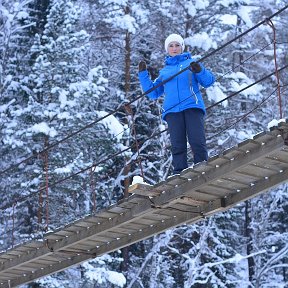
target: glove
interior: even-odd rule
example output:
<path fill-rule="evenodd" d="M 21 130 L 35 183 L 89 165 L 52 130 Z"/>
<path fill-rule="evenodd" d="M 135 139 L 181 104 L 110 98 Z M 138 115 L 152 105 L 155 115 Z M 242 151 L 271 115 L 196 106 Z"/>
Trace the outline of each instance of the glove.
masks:
<path fill-rule="evenodd" d="M 141 60 L 138 65 L 138 68 L 139 72 L 147 70 L 147 66 L 145 61 L 143 60 Z"/>
<path fill-rule="evenodd" d="M 201 72 L 202 68 L 201 68 L 200 64 L 199 64 L 195 62 L 191 62 L 190 65 L 190 69 L 191 69 L 193 73 L 197 73 Z"/>

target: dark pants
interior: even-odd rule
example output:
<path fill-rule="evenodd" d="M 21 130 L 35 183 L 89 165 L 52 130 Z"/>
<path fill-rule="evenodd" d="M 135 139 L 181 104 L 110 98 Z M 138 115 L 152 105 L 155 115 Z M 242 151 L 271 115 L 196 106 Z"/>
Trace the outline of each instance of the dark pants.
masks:
<path fill-rule="evenodd" d="M 204 123 L 204 114 L 202 110 L 198 109 L 188 109 L 181 112 L 167 114 L 165 118 L 168 124 L 168 129 L 170 134 L 170 138 L 172 147 L 172 153 L 173 159 L 172 163 L 174 168 L 173 173 L 178 174 L 184 169 L 188 167 L 187 160 L 187 138 L 192 150 L 193 155 L 195 164 L 208 159 L 208 155 L 207 151 L 205 134 Z"/>

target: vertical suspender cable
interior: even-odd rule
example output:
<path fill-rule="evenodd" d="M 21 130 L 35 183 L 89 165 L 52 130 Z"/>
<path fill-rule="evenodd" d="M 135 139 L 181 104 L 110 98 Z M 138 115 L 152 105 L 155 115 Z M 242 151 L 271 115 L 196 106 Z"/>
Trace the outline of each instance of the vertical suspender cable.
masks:
<path fill-rule="evenodd" d="M 272 28 L 273 32 L 273 39 L 274 53 L 274 57 L 275 73 L 277 81 L 277 85 L 278 101 L 280 117 L 281 120 L 283 116 L 282 113 L 282 103 L 281 99 L 280 82 L 278 68 L 277 59 L 276 42 L 276 29 L 271 19 L 268 19 L 267 22 L 268 25 Z"/>
<path fill-rule="evenodd" d="M 137 134 L 136 130 L 134 117 L 133 112 L 131 106 L 127 104 L 126 106 L 125 104 L 125 109 L 128 114 L 129 115 L 131 116 L 132 126 L 132 133 L 135 139 L 135 144 L 137 152 L 137 160 L 141 173 L 142 178 L 145 180 L 143 168 L 142 163 L 140 156 L 140 151 L 139 144 L 137 138 Z"/>
<path fill-rule="evenodd" d="M 97 212 L 96 211 L 96 193 L 94 174 L 96 167 L 96 166 L 92 167 L 91 166 L 90 173 L 90 187 L 92 196 L 93 206 L 93 213 Z"/>
<path fill-rule="evenodd" d="M 48 231 L 49 219 L 49 197 L 48 193 L 49 191 L 49 182 L 48 165 L 48 151 L 47 149 L 44 155 L 45 175 L 45 182 L 46 200 L 46 231 Z M 46 136 L 45 141 L 45 148 L 48 147 L 48 140 Z"/>
<path fill-rule="evenodd" d="M 14 200 L 12 210 L 12 241 L 11 245 L 13 249 L 14 247 L 14 238 L 15 222 L 15 207 L 16 203 Z"/>
<path fill-rule="evenodd" d="M 40 188 L 38 202 L 38 222 L 39 228 L 42 222 L 42 217 L 43 203 L 42 190 L 40 186 Z"/>

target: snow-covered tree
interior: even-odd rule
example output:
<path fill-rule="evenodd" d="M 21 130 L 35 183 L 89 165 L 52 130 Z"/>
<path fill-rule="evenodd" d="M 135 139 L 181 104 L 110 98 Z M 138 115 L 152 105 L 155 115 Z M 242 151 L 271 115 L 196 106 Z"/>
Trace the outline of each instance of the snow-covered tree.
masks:
<path fill-rule="evenodd" d="M 21 181 L 18 174 L 11 176 L 11 171 L 3 172 L 15 161 L 19 162 L 19 157 L 23 157 L 24 151 L 19 147 L 17 142 L 7 136 L 17 129 L 18 124 L 13 118 L 12 114 L 15 107 L 20 107 L 23 102 L 23 93 L 19 93 L 21 86 L 21 81 L 29 69 L 29 57 L 26 56 L 31 44 L 30 31 L 35 25 L 33 19 L 29 14 L 29 4 L 33 1 L 27 0 L 18 2 L 5 1 L 1 1 L 0 6 L 0 100 L 0 139 L 1 143 L 0 148 L 1 159 L 0 163 L 1 175 L 1 191 L 2 207 L 9 206 L 8 210 L 2 209 L 1 229 L 3 229 L 3 248 L 6 248 L 13 244 L 16 237 L 13 233 L 13 220 L 17 223 L 22 221 L 13 215 L 17 209 L 17 202 L 10 196 L 18 194 L 13 188 L 14 184 L 13 177 L 20 185 Z M 26 213 L 26 210 L 22 212 Z"/>
<path fill-rule="evenodd" d="M 171 171 L 170 141 L 167 132 L 148 139 L 154 133 L 167 128 L 161 118 L 161 99 L 156 102 L 150 101 L 145 96 L 128 106 L 124 104 L 135 99 L 142 93 L 137 77 L 139 60 L 145 60 L 153 80 L 163 66 L 165 38 L 171 33 L 179 33 L 185 38 L 186 48 L 198 60 L 286 5 L 284 0 L 247 1 L 230 0 L 156 1 L 77 0 L 73 1 L 32 0 L 12 1 L 2 0 L 0 6 L 0 59 L 0 134 L 1 172 L 12 165 L 10 170 L 1 174 L 1 231 L 1 250 L 17 242 L 37 236 L 37 231 L 58 226 L 114 203 L 125 195 L 133 176 L 141 174 L 140 159 L 145 178 L 151 185 L 165 179 Z M 41 280 L 36 285 L 54 287 L 71 287 L 71 282 L 87 287 L 153 287 L 266 287 L 287 282 L 287 224 L 286 185 L 239 205 L 235 208 L 193 225 L 184 225 L 131 246 L 127 250 L 118 251 Z M 273 76 L 208 110 L 206 124 L 209 155 L 217 154 L 265 129 L 269 121 L 279 117 L 279 102 L 276 91 L 277 79 Z M 207 107 L 251 84 L 275 69 L 273 39 L 273 29 L 268 25 L 262 25 L 204 60 L 205 66 L 213 71 L 218 79 L 214 86 L 203 92 Z M 272 19 L 276 29 L 278 66 L 282 67 L 287 61 L 287 10 Z M 286 71 L 281 71 L 280 76 L 283 115 L 287 115 L 287 95 Z M 104 119 L 39 154 L 44 149 L 100 118 Z M 127 148 L 130 144 L 132 149 L 112 159 L 108 156 Z M 120 107 L 117 113 L 106 117 L 110 112 Z M 136 148 L 136 138 L 139 144 L 140 156 Z M 27 158 L 21 165 L 14 165 Z"/>
<path fill-rule="evenodd" d="M 79 10 L 72 2 L 62 1 L 53 1 L 47 14 L 47 21 L 42 34 L 36 34 L 34 43 L 30 52 L 32 64 L 30 73 L 21 79 L 21 85 L 17 92 L 23 94 L 23 101 L 10 109 L 11 120 L 5 124 L 3 141 L 10 151 L 15 150 L 17 154 L 27 155 L 45 150 L 51 144 L 97 119 L 107 115 L 100 103 L 104 105 L 105 91 L 107 83 L 100 65 L 94 68 L 87 67 L 87 55 L 90 49 L 89 36 L 84 30 L 78 31 L 76 25 L 79 18 Z M 21 219 L 27 219 L 22 229 L 28 229 L 30 235 L 34 230 L 37 222 L 50 223 L 52 227 L 62 225 L 77 215 L 83 215 L 92 211 L 92 200 L 90 182 L 90 176 L 84 173 L 59 186 L 49 188 L 49 185 L 92 164 L 98 162 L 106 155 L 113 154 L 119 147 L 123 126 L 112 116 L 96 124 L 83 133 L 75 136 L 72 141 L 68 141 L 61 143 L 54 148 L 38 155 L 29 162 L 18 167 L 9 181 L 9 187 L 13 189 L 13 194 L 8 199 L 20 199 L 25 197 L 22 210 L 28 209 L 26 216 Z M 112 161 L 92 168 L 99 178 L 106 177 L 111 169 Z M 102 200 L 103 195 L 100 188 L 97 197 Z M 113 196 L 113 192 L 105 202 L 109 204 Z M 61 221 L 59 217 L 60 211 L 64 214 Z M 49 219 L 45 219 L 49 208 Z M 39 208 L 35 204 L 39 201 Z"/>

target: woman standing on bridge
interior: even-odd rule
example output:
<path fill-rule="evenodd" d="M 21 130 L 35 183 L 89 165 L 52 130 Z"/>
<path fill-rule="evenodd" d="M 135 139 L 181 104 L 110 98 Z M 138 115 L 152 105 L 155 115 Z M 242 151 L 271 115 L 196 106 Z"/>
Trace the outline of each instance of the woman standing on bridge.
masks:
<path fill-rule="evenodd" d="M 151 99 L 156 99 L 164 94 L 165 95 L 162 116 L 168 125 L 172 149 L 172 154 L 173 174 L 178 174 L 184 169 L 188 167 L 187 160 L 187 138 L 192 150 L 195 164 L 204 161 L 208 159 L 204 126 L 205 106 L 200 90 L 200 85 L 206 88 L 212 85 L 215 80 L 213 74 L 200 63 L 195 62 L 190 53 L 184 51 L 185 46 L 183 38 L 177 34 L 170 34 L 165 41 L 165 49 L 168 54 L 165 59 L 165 66 L 160 71 L 159 75 L 153 82 L 150 78 L 145 61 L 140 61 L 139 66 L 139 79 L 143 90 L 146 91 L 156 86 L 171 76 L 188 67 L 185 71 L 154 90 L 147 95 Z"/>

